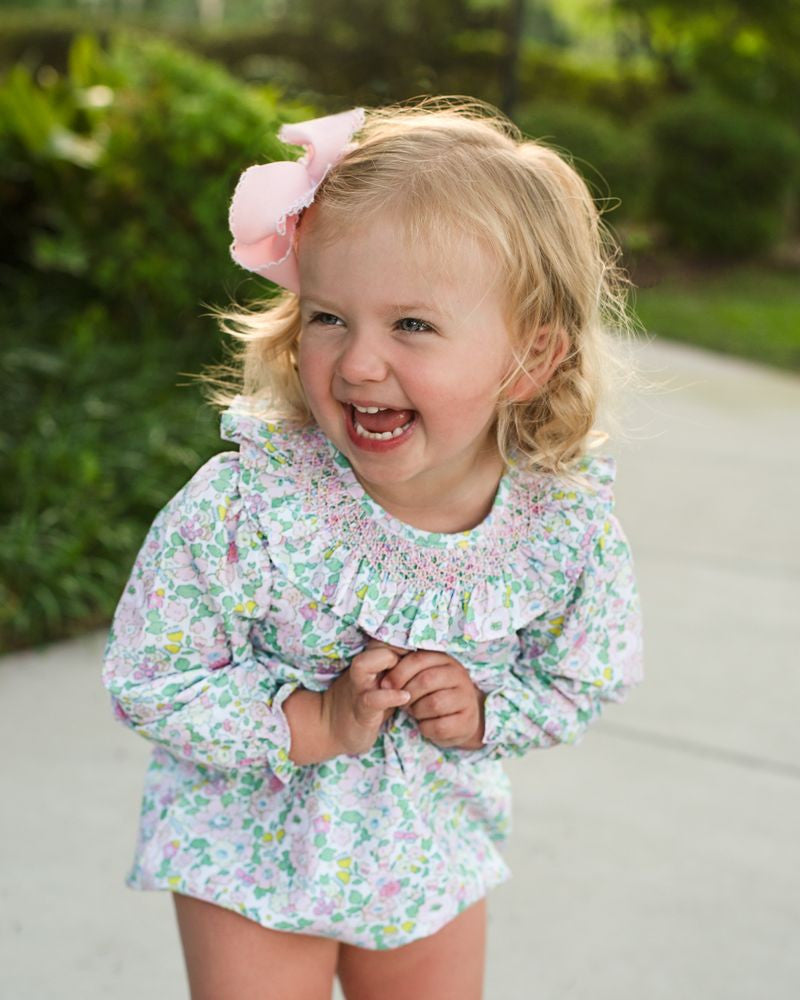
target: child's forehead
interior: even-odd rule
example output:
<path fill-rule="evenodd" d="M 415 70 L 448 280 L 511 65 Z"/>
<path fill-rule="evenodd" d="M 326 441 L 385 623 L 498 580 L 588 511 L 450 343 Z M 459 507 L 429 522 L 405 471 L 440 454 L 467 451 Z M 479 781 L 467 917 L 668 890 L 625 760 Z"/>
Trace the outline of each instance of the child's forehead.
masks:
<path fill-rule="evenodd" d="M 376 212 L 371 216 L 354 220 L 343 220 L 313 205 L 308 217 L 303 219 L 298 246 L 302 272 L 304 257 L 310 256 L 317 264 L 323 257 L 323 264 L 335 264 L 346 256 L 363 256 L 369 265 L 378 268 L 382 263 L 391 268 L 393 283 L 403 278 L 408 285 L 447 288 L 458 288 L 468 281 L 470 285 L 495 286 L 499 276 L 499 264 L 496 255 L 486 241 L 463 227 L 438 223 L 396 210 Z"/>

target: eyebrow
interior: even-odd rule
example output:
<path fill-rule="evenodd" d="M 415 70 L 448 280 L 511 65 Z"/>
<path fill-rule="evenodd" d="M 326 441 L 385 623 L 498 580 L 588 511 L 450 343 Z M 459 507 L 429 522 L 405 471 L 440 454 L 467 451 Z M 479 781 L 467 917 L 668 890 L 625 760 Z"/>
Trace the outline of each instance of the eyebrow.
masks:
<path fill-rule="evenodd" d="M 418 312 L 431 314 L 435 314 L 441 316 L 445 315 L 440 308 L 430 303 L 393 303 L 386 306 L 386 311 L 406 314 Z M 307 305 L 309 301 L 321 307 L 335 309 L 334 305 L 329 305 L 327 301 L 322 297 L 318 298 L 313 295 L 300 296 L 299 301 L 301 305 Z"/>
<path fill-rule="evenodd" d="M 400 312 L 420 312 L 435 313 L 438 315 L 442 315 L 441 310 L 433 304 L 427 303 L 412 303 L 410 304 L 396 304 L 393 308 Z"/>

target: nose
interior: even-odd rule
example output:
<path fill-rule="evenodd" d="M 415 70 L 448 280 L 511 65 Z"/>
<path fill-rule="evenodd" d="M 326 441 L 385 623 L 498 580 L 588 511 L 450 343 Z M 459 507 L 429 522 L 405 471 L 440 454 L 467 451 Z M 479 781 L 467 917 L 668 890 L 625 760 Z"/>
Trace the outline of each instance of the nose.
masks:
<path fill-rule="evenodd" d="M 337 372 L 344 381 L 354 385 L 369 382 L 382 382 L 389 374 L 389 364 L 381 345 L 381 337 L 365 329 L 351 329 L 343 339 L 341 351 L 337 360 Z"/>

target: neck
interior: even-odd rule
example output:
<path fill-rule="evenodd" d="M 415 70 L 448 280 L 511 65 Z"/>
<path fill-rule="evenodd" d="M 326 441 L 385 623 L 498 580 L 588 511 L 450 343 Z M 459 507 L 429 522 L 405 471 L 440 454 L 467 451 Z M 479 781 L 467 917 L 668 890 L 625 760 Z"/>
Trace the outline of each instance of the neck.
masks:
<path fill-rule="evenodd" d="M 386 512 L 412 527 L 428 532 L 455 533 L 474 528 L 484 520 L 492 508 L 499 483 L 504 471 L 504 464 L 497 453 L 487 453 L 485 457 L 473 462 L 468 470 L 455 470 L 445 477 L 438 473 L 435 482 L 416 480 L 391 486 L 373 484 L 363 480 L 356 474 L 363 488 Z"/>

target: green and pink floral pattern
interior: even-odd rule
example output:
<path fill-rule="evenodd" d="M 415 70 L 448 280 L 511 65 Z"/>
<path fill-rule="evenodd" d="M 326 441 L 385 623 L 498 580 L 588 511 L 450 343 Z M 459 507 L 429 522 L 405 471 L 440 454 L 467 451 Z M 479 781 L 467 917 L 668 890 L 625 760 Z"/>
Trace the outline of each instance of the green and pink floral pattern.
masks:
<path fill-rule="evenodd" d="M 641 676 L 640 616 L 629 547 L 612 511 L 613 461 L 587 458 L 572 483 L 511 465 L 501 481 L 492 510 L 476 529 L 453 534 L 423 532 L 389 516 L 363 491 L 349 464 L 319 430 L 272 423 L 241 396 L 222 417 L 222 436 L 240 447 L 212 457 L 157 515 L 144 541 L 115 614 L 105 652 L 103 678 L 118 718 L 155 744 L 145 783 L 137 848 L 127 884 L 133 888 L 174 890 L 219 904 L 271 928 L 326 936 L 371 949 L 393 948 L 431 934 L 511 875 L 500 851 L 510 831 L 510 789 L 501 758 L 577 740 L 607 700 L 620 701 Z M 485 745 L 477 750 L 441 749 L 423 737 L 415 720 L 398 708 L 370 751 L 300 768 L 289 758 L 290 734 L 282 702 L 299 687 L 322 692 L 373 636 L 408 649 L 444 649 L 460 660 L 487 696 Z"/>

